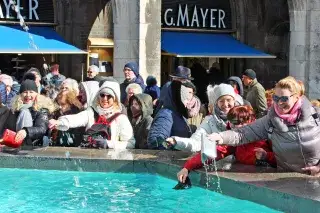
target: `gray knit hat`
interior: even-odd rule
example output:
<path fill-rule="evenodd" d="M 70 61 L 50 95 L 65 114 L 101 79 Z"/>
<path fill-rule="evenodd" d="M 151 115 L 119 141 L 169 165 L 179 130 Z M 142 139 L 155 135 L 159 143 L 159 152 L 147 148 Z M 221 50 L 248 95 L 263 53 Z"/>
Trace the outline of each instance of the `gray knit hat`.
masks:
<path fill-rule="evenodd" d="M 223 96 L 228 95 L 229 95 L 236 99 L 236 94 L 233 87 L 231 85 L 222 83 L 223 84 L 215 85 L 216 86 L 209 85 L 207 88 L 207 92 L 209 103 L 210 104 L 215 105 L 218 99 Z"/>

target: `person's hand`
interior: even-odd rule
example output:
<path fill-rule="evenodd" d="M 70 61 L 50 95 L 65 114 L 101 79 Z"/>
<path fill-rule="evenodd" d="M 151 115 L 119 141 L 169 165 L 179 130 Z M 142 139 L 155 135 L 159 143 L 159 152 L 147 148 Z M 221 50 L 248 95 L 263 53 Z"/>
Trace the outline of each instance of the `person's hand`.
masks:
<path fill-rule="evenodd" d="M 185 183 L 187 176 L 188 178 L 188 173 L 189 173 L 187 169 L 185 168 L 181 169 L 177 174 L 177 178 L 179 182 L 184 183 Z"/>
<path fill-rule="evenodd" d="M 15 137 L 15 142 L 17 143 L 24 140 L 26 138 L 27 134 L 26 130 L 22 129 L 23 130 L 18 131 Z"/>
<path fill-rule="evenodd" d="M 267 152 L 262 148 L 255 148 L 254 150 L 256 158 L 256 159 L 261 160 L 266 160 L 267 154 Z"/>
<path fill-rule="evenodd" d="M 317 177 L 320 177 L 320 166 L 318 165 L 314 166 L 311 166 L 302 168 L 302 171 L 307 172 L 309 175 Z"/>
<path fill-rule="evenodd" d="M 59 121 L 54 119 L 50 119 L 49 122 L 49 126 L 48 124 L 49 129 L 54 129 L 59 125 Z"/>
<path fill-rule="evenodd" d="M 167 138 L 166 141 L 165 141 L 168 147 L 169 148 L 174 147 L 176 144 L 176 140 L 175 139 L 170 137 L 171 138 Z"/>
<path fill-rule="evenodd" d="M 211 142 L 216 142 L 216 144 L 222 144 L 223 142 L 223 140 L 221 136 L 219 136 L 221 135 L 217 133 L 213 133 L 208 135 L 209 140 L 213 141 Z"/>

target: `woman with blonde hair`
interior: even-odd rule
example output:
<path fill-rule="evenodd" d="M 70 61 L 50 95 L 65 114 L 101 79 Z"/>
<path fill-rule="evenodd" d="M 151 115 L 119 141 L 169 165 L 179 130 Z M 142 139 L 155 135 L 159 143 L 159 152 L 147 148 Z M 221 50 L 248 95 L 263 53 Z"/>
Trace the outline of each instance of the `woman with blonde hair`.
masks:
<path fill-rule="evenodd" d="M 38 95 L 38 90 L 36 82 L 28 79 L 21 83 L 20 94 L 13 99 L 11 108 L 9 116 L 7 120 L 5 128 L 18 132 L 14 141 L 18 142 L 23 140 L 25 144 L 32 145 L 42 145 L 42 140 L 46 133 L 48 129 L 48 116 L 55 111 L 56 107 L 52 100 L 39 94 Z"/>
<path fill-rule="evenodd" d="M 282 170 L 299 172 L 319 176 L 320 174 L 320 137 L 319 139 L 320 128 L 319 109 L 313 107 L 309 100 L 303 95 L 303 88 L 293 77 L 280 80 L 275 87 L 275 93 L 273 96 L 274 103 L 267 115 L 253 123 L 238 129 L 217 133 L 209 135 L 210 140 L 219 144 L 235 146 L 248 143 L 259 140 L 268 139 L 272 140 L 272 148 L 276 158 L 278 168 Z"/>
<path fill-rule="evenodd" d="M 130 149 L 135 148 L 135 140 L 133 136 L 133 129 L 127 116 L 121 113 L 120 92 L 119 83 L 108 81 L 103 83 L 96 95 L 93 101 L 92 106 L 77 114 L 63 116 L 56 120 L 50 120 L 49 125 L 50 128 L 55 128 L 66 131 L 71 128 L 85 127 L 87 136 L 85 146 L 97 148 Z"/>
<path fill-rule="evenodd" d="M 83 107 L 79 100 L 78 100 L 77 96 L 75 92 L 71 90 L 72 91 L 65 92 L 67 91 L 60 91 L 55 101 L 59 105 L 59 109 L 54 112 L 53 117 L 55 119 L 57 119 L 62 116 L 67 115 L 71 115 L 76 114 L 82 111 Z M 53 130 L 51 134 L 52 144 L 54 146 L 66 146 L 71 147 L 69 146 L 75 147 L 79 146 L 82 141 L 83 134 L 84 132 L 84 128 L 74 128 L 67 131 L 65 131 Z"/>

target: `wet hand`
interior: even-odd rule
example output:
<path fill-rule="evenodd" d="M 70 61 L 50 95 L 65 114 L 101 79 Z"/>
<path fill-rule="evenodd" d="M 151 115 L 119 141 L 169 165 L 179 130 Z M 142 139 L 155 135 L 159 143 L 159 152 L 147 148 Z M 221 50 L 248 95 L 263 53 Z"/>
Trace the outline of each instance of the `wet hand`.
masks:
<path fill-rule="evenodd" d="M 49 126 L 48 124 L 49 129 L 53 129 L 57 127 L 59 123 L 59 121 L 54 119 L 50 119 L 52 120 L 49 120 Z"/>
<path fill-rule="evenodd" d="M 18 131 L 15 137 L 15 142 L 17 143 L 25 139 L 27 135 L 27 132 L 25 130 L 21 130 L 19 131 Z"/>
<path fill-rule="evenodd" d="M 187 176 L 188 178 L 188 173 L 189 173 L 187 169 L 185 168 L 184 168 L 177 173 L 177 178 L 179 182 L 184 183 L 185 183 Z"/>
<path fill-rule="evenodd" d="M 267 156 L 267 152 L 262 148 L 255 148 L 254 150 L 256 158 L 256 159 L 261 160 L 265 160 Z"/>
<path fill-rule="evenodd" d="M 223 144 L 223 140 L 221 136 L 219 136 L 221 135 L 217 133 L 213 133 L 208 135 L 209 140 L 213 141 L 211 142 L 216 142 L 216 144 Z"/>
<path fill-rule="evenodd" d="M 302 168 L 302 171 L 307 172 L 309 175 L 317 177 L 320 177 L 320 166 L 318 165 L 316 166 L 311 166 Z"/>

